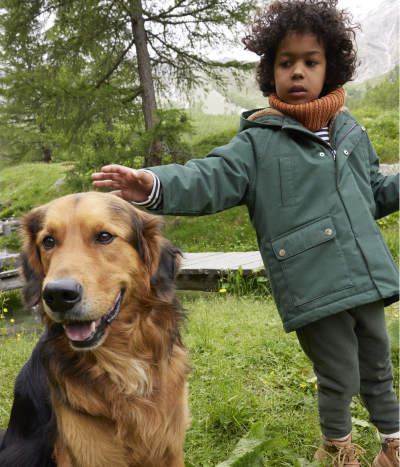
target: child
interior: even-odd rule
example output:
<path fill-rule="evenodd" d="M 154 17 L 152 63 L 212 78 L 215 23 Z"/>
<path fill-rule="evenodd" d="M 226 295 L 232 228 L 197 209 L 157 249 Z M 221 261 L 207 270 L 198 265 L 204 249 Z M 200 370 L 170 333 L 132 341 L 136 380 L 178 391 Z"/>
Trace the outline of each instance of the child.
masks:
<path fill-rule="evenodd" d="M 360 393 L 371 420 L 383 438 L 382 448 L 373 463 L 374 467 L 399 467 L 399 407 L 393 387 L 393 377 L 384 307 L 398 300 L 398 270 L 374 220 L 398 210 L 399 177 L 378 174 L 379 160 L 364 129 L 344 106 L 345 94 L 342 86 L 354 76 L 357 60 L 353 44 L 355 27 L 346 11 L 336 10 L 337 0 L 278 0 L 259 13 L 243 41 L 247 48 L 261 57 L 256 74 L 260 87 L 269 100 L 270 108 L 242 113 L 238 135 L 227 145 L 213 150 L 204 160 L 191 160 L 184 166 L 173 164 L 139 171 L 116 165 L 102 167 L 102 173 L 93 174 L 94 186 L 116 188 L 113 193 L 161 213 L 177 215 L 201 215 L 214 213 L 245 203 L 257 235 L 258 243 L 285 331 L 296 331 L 302 348 L 313 363 L 318 385 L 318 403 L 324 444 L 315 456 L 329 466 L 360 466 L 366 452 L 352 442 L 350 405 L 353 394 Z"/>

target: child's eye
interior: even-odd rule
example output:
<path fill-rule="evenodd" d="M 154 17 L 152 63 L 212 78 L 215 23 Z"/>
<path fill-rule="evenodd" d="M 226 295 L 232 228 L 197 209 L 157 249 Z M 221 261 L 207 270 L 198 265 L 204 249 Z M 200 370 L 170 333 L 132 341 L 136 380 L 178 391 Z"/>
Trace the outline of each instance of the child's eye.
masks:
<path fill-rule="evenodd" d="M 284 67 L 285 68 L 290 66 L 291 64 L 291 62 L 289 61 L 283 61 L 285 62 L 281 62 L 280 66 Z"/>
<path fill-rule="evenodd" d="M 319 63 L 317 61 L 309 60 L 306 62 L 307 67 L 308 66 L 314 66 Z"/>

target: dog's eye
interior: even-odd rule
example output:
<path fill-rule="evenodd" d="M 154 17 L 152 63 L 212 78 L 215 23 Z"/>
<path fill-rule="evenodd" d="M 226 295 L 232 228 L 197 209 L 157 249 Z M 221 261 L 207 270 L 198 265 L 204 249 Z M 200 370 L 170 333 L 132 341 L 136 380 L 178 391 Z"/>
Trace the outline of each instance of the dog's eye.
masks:
<path fill-rule="evenodd" d="M 46 236 L 42 241 L 42 243 L 45 249 L 48 250 L 53 248 L 55 244 L 54 238 L 50 236 Z"/>
<path fill-rule="evenodd" d="M 114 237 L 113 235 L 108 232 L 100 232 L 96 238 L 96 243 L 107 244 L 111 243 Z"/>

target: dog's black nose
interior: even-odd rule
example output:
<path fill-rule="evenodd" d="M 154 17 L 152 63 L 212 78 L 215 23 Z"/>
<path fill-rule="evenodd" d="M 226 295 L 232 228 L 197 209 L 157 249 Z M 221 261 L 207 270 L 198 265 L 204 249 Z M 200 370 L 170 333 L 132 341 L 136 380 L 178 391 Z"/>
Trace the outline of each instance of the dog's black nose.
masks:
<path fill-rule="evenodd" d="M 82 288 L 80 284 L 74 280 L 70 279 L 58 279 L 50 282 L 46 285 L 43 291 L 43 298 L 46 304 L 52 311 L 65 313 L 80 301 L 82 297 Z"/>

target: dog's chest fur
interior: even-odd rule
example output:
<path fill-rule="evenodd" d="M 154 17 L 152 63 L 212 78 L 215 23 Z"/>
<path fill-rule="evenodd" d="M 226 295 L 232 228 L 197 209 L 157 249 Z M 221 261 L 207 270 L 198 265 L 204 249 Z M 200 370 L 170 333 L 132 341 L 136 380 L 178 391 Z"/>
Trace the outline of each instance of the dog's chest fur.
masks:
<path fill-rule="evenodd" d="M 188 361 L 186 355 L 181 347 L 174 345 L 168 358 L 155 364 L 150 357 L 137 359 L 126 353 L 122 352 L 111 360 L 106 346 L 101 346 L 95 354 L 70 351 L 69 344 L 59 337 L 53 341 L 53 350 L 48 342 L 47 353 L 52 355 L 51 359 L 43 358 L 57 422 L 57 435 L 55 443 L 55 455 L 59 467 L 152 467 L 167 466 L 168 452 L 175 444 L 177 450 L 181 449 L 183 439 L 176 439 L 176 432 L 169 432 L 171 426 L 188 426 L 188 410 L 186 404 L 186 385 L 181 376 L 186 375 Z M 154 454 L 152 462 L 146 461 L 150 445 Z"/>

